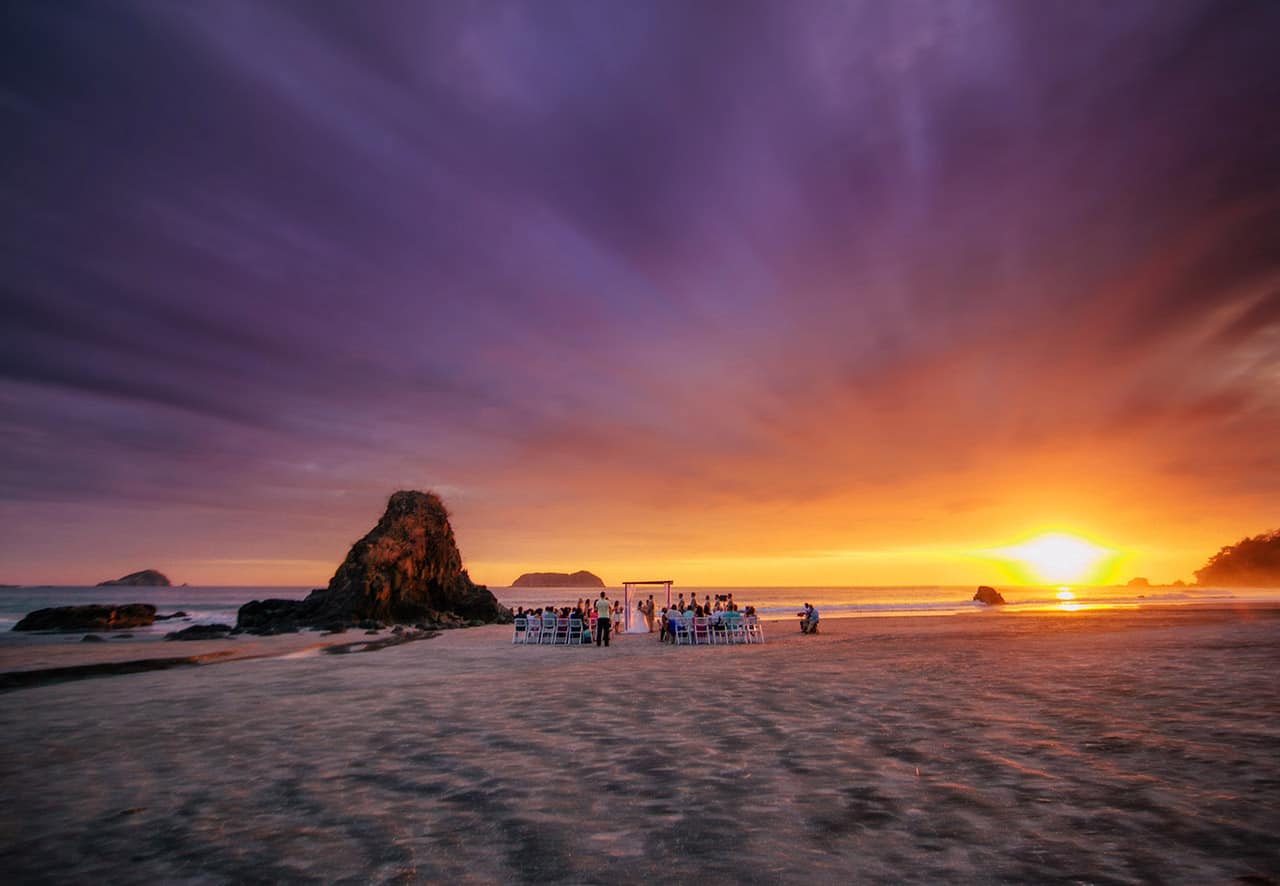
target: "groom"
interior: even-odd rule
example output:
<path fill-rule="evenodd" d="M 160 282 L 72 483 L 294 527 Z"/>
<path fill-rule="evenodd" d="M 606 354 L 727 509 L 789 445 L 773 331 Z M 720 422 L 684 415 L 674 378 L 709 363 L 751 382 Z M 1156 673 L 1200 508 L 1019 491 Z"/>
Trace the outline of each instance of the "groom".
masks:
<path fill-rule="evenodd" d="M 601 590 L 599 599 L 594 604 L 597 616 L 596 641 L 597 648 L 603 643 L 605 647 L 609 646 L 611 624 L 610 619 L 610 602 L 605 591 Z"/>

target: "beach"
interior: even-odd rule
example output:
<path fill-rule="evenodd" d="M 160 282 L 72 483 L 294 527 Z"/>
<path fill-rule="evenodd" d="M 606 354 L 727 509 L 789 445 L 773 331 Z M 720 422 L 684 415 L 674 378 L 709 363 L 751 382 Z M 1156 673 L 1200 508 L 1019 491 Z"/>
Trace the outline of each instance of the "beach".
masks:
<path fill-rule="evenodd" d="M 424 640 L 335 657 L 316 644 L 374 641 L 360 632 L 171 643 L 123 640 L 6 651 L 3 673 L 151 656 L 214 656 L 198 665 L 29 685 L 0 694 L 0 825 L 7 882 L 531 882 L 1280 883 L 1280 685 L 1280 611 L 1270 605 L 828 620 L 817 636 L 800 636 L 792 620 L 769 623 L 764 646 L 669 647 L 642 636 L 619 637 L 609 649 L 511 646 L 509 625 L 446 631 Z"/>

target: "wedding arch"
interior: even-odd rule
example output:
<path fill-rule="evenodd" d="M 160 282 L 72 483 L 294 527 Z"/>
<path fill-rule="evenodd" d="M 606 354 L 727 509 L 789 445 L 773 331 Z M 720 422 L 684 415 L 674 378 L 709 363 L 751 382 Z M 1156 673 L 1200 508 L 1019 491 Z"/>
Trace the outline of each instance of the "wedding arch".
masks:
<path fill-rule="evenodd" d="M 632 619 L 639 616 L 632 604 L 633 589 L 649 586 L 665 586 L 666 606 L 670 609 L 673 580 L 649 580 L 647 581 L 626 581 L 622 583 L 624 594 L 624 632 L 631 633 Z"/>

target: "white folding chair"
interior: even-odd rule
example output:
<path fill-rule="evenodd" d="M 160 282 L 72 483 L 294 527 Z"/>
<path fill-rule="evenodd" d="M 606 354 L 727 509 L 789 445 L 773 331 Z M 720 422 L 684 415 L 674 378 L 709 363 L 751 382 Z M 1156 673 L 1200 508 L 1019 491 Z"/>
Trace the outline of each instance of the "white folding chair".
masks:
<path fill-rule="evenodd" d="M 522 616 L 513 618 L 513 632 L 512 645 L 525 643 L 527 631 L 527 619 Z"/>

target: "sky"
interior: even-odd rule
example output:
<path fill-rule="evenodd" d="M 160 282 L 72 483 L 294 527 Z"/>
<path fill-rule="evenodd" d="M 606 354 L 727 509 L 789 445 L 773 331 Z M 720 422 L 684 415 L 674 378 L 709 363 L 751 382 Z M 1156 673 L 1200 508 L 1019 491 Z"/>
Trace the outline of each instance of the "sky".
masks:
<path fill-rule="evenodd" d="M 1280 525 L 1280 3 L 1269 0 L 1078 2 L 619 2 L 43 2 L 11 0 L 0 11 L 0 257 L 0 583 L 83 584 L 150 567 L 193 585 L 323 585 L 397 489 L 435 489 L 444 499 L 473 579 L 504 586 L 524 571 L 590 569 L 609 581 L 673 578 L 680 585 L 910 585 L 1035 581 L 1004 552 L 1051 532 L 1098 546 L 1097 581 L 1186 579 L 1222 546 Z"/>

